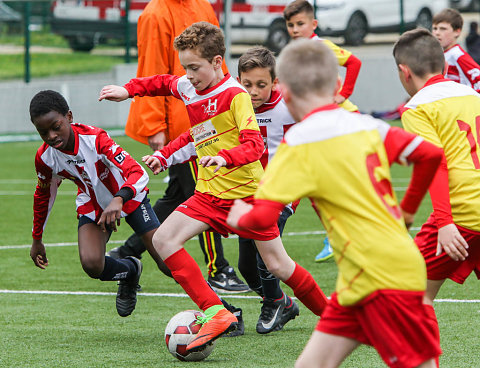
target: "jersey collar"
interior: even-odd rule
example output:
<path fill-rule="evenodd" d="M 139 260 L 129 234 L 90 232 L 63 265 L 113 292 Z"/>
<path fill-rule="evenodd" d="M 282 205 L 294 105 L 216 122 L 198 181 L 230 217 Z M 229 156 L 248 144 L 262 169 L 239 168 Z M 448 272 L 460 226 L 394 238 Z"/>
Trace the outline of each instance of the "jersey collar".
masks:
<path fill-rule="evenodd" d="M 436 75 L 427 80 L 427 81 L 423 87 L 422 88 L 422 89 L 430 85 L 431 85 L 442 82 L 447 82 L 451 80 L 445 78 L 442 74 L 437 74 L 439 75 Z"/>
<path fill-rule="evenodd" d="M 340 108 L 337 104 L 333 103 L 332 104 L 328 104 L 317 108 L 312 110 L 311 112 L 307 114 L 303 117 L 302 121 L 314 114 L 318 112 L 324 111 L 328 111 L 338 109 Z"/>
<path fill-rule="evenodd" d="M 271 94 L 270 98 L 268 102 L 266 102 L 257 108 L 255 109 L 255 113 L 262 113 L 272 109 L 280 102 L 283 96 L 282 95 L 278 90 L 273 90 Z"/>
<path fill-rule="evenodd" d="M 230 78 L 230 74 L 228 73 L 226 74 L 225 74 L 223 79 L 220 82 L 213 86 L 207 89 L 201 91 L 197 91 L 195 92 L 199 95 L 205 95 L 211 92 L 216 89 L 223 84 Z"/>

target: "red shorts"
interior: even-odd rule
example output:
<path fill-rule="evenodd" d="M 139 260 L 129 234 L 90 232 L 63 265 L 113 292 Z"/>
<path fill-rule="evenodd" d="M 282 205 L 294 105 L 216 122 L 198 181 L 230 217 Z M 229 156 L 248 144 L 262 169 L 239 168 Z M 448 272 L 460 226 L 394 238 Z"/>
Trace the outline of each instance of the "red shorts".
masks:
<path fill-rule="evenodd" d="M 442 280 L 448 278 L 460 284 L 463 283 L 473 270 L 478 278 L 480 278 L 480 233 L 466 229 L 460 226 L 456 225 L 460 233 L 464 238 L 470 247 L 467 249 L 469 256 L 463 261 L 454 261 L 444 252 L 440 255 L 436 257 L 438 230 L 432 213 L 417 235 L 414 240 L 421 252 L 425 260 L 427 269 L 427 279 L 432 280 Z"/>
<path fill-rule="evenodd" d="M 380 290 L 373 293 L 356 305 L 347 307 L 339 305 L 336 293 L 333 294 L 315 329 L 321 332 L 353 339 L 365 344 L 373 346 L 388 366 L 398 368 L 415 367 L 430 359 L 435 358 L 441 354 L 439 342 L 430 326 L 425 308 L 422 302 L 424 292 L 417 292 L 398 290 Z"/>
<path fill-rule="evenodd" d="M 233 205 L 235 199 L 222 199 L 203 193 L 195 191 L 194 195 L 176 208 L 175 210 L 181 212 L 190 217 L 208 224 L 217 232 L 226 237 L 230 233 L 234 233 L 243 238 L 264 241 L 275 239 L 280 235 L 278 227 L 276 223 L 270 228 L 264 231 L 260 232 L 245 229 L 241 230 L 235 229 L 229 226 L 226 221 L 230 209 Z M 242 199 L 246 202 L 252 204 L 254 203 L 254 197 L 250 196 Z"/>

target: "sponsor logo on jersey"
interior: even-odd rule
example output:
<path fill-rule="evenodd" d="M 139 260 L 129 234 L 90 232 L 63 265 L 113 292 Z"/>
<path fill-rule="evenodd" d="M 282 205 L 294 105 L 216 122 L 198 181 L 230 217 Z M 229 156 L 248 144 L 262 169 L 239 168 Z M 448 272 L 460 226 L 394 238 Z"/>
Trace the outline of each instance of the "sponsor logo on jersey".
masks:
<path fill-rule="evenodd" d="M 214 136 L 218 133 L 217 132 L 213 124 L 209 119 L 208 121 L 198 124 L 191 128 L 191 132 L 193 136 L 195 144 L 196 143 L 197 143 L 204 140 Z"/>
<path fill-rule="evenodd" d="M 272 119 L 270 118 L 261 119 L 263 118 L 257 118 L 257 122 L 260 124 L 262 124 L 271 123 L 272 121 Z"/>
<path fill-rule="evenodd" d="M 212 103 L 211 99 L 209 99 L 207 104 L 202 105 L 204 108 L 204 113 L 211 116 L 217 113 L 217 99 L 215 99 Z"/>
<path fill-rule="evenodd" d="M 120 153 L 115 156 L 114 157 L 115 161 L 117 161 L 117 163 L 122 164 L 124 162 L 125 158 L 128 154 L 126 151 L 121 151 Z"/>
<path fill-rule="evenodd" d="M 104 168 L 106 169 L 101 173 L 99 175 L 100 180 L 102 180 L 102 181 L 106 179 L 110 171 L 108 168 Z"/>
<path fill-rule="evenodd" d="M 65 162 L 70 165 L 70 164 L 79 165 L 77 164 L 82 164 L 86 162 L 85 159 L 81 159 L 77 160 L 70 159 Z"/>
<path fill-rule="evenodd" d="M 186 96 L 183 92 L 181 92 L 181 96 L 184 100 L 189 101 L 190 101 L 190 97 Z"/>

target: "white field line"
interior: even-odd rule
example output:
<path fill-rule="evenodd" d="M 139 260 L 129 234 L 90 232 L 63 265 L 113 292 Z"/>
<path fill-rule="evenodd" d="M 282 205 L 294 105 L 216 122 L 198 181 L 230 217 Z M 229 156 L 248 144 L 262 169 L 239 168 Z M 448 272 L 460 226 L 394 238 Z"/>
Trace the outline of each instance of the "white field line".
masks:
<path fill-rule="evenodd" d="M 116 292 L 98 292 L 76 291 L 63 291 L 41 290 L 14 290 L 0 289 L 0 294 L 25 294 L 48 295 L 69 295 L 92 296 L 116 296 Z M 145 293 L 141 292 L 136 295 L 148 297 L 163 297 L 184 298 L 188 298 L 188 295 L 183 293 Z M 480 300 L 475 299 L 471 300 L 453 299 L 436 299 L 435 302 L 440 303 L 480 303 Z M 260 299 L 260 296 L 240 295 L 234 295 L 228 294 L 228 298 L 241 299 Z"/>
<path fill-rule="evenodd" d="M 307 236 L 310 235 L 323 235 L 327 232 L 323 230 L 318 231 L 291 232 L 287 232 L 282 235 L 282 237 Z M 44 247 L 60 247 L 73 246 L 77 246 L 77 242 L 62 242 L 60 243 L 46 243 Z M 20 245 L 8 245 L 0 246 L 0 250 L 13 249 L 19 249 L 30 248 L 32 244 L 24 244 Z M 109 241 L 108 244 L 122 244 L 125 242 L 122 240 L 118 240 L 114 241 Z M 421 227 L 412 227 L 409 231 L 419 231 Z M 237 238 L 239 237 L 236 235 L 230 235 L 228 239 Z"/>

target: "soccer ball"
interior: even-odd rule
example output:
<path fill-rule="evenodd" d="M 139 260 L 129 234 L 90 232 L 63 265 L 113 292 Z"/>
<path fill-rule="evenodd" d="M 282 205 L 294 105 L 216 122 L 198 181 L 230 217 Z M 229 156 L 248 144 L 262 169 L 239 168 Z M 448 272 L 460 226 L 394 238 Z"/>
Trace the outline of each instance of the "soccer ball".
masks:
<path fill-rule="evenodd" d="M 177 314 L 171 318 L 165 329 L 165 339 L 167 347 L 170 353 L 178 359 L 182 361 L 199 361 L 204 359 L 210 355 L 214 347 L 214 342 L 206 346 L 203 350 L 189 353 L 186 353 L 186 347 L 196 336 L 202 325 L 195 323 L 198 316 L 205 316 L 202 312 L 193 310 L 186 310 Z"/>

